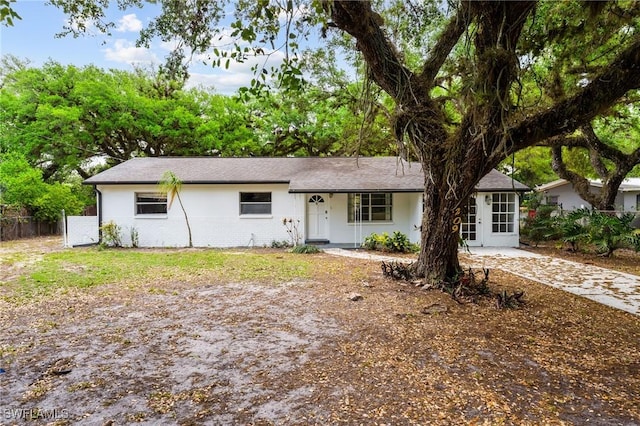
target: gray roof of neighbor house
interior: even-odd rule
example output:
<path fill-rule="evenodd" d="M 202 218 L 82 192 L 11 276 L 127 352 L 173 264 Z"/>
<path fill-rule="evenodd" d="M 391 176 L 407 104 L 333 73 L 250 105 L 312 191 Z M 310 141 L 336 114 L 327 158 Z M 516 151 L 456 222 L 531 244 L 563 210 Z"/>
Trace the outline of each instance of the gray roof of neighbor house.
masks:
<path fill-rule="evenodd" d="M 626 178 L 620 185 L 618 190 L 621 192 L 633 192 L 640 191 L 640 178 Z M 571 182 L 564 179 L 560 179 L 544 184 L 540 185 L 535 188 L 536 191 L 541 192 L 547 191 L 561 186 L 568 185 L 572 185 Z M 597 180 L 589 179 L 590 186 L 601 188 L 603 184 L 601 180 Z"/>
<path fill-rule="evenodd" d="M 273 158 L 255 157 L 232 158 L 210 157 L 147 157 L 133 159 L 115 166 L 88 179 L 83 183 L 93 185 L 157 184 L 165 172 L 171 171 L 185 184 L 288 183 L 290 192 L 422 192 L 424 187 L 424 177 L 420 163 L 414 162 L 407 162 L 394 157 L 288 157 Z M 527 191 L 528 187 L 493 169 L 487 176 L 483 177 L 476 189 L 480 191 L 496 191 L 500 190 Z"/>

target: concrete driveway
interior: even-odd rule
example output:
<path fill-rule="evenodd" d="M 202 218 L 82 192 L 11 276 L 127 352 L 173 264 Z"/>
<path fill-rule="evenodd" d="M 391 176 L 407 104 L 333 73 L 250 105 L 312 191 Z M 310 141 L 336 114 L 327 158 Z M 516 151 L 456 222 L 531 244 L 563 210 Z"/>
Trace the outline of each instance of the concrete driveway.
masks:
<path fill-rule="evenodd" d="M 640 276 L 615 271 L 595 266 L 537 254 L 515 248 L 471 248 L 469 253 L 465 253 L 469 260 L 468 264 L 464 262 L 466 267 L 479 268 L 499 269 L 518 276 L 588 298 L 598 302 L 640 316 Z M 390 256 L 378 255 L 360 251 L 337 249 L 325 249 L 327 253 L 338 255 L 365 258 L 377 260 L 406 260 Z"/>

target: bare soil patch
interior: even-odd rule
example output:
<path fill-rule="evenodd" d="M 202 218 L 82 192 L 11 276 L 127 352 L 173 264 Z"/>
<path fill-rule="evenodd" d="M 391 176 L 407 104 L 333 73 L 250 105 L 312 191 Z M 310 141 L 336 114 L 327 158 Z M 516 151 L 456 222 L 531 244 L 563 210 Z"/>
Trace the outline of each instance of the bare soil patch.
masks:
<path fill-rule="evenodd" d="M 36 423 L 73 424 L 267 424 L 561 424 L 640 425 L 640 318 L 500 271 L 492 271 L 490 286 L 496 289 L 525 290 L 527 304 L 518 310 L 497 310 L 491 300 L 461 306 L 444 293 L 428 292 L 382 277 L 380 262 L 313 254 L 314 271 L 311 278 L 277 285 L 270 282 L 225 282 L 203 275 L 143 284 L 117 283 L 55 295 L 46 300 L 18 305 L 3 302 L 0 312 L 0 415 L 2 424 L 22 424 L 13 414 L 36 413 Z M 265 250 L 267 256 L 290 256 L 282 251 Z M 348 299 L 355 292 L 363 296 L 358 302 Z"/>

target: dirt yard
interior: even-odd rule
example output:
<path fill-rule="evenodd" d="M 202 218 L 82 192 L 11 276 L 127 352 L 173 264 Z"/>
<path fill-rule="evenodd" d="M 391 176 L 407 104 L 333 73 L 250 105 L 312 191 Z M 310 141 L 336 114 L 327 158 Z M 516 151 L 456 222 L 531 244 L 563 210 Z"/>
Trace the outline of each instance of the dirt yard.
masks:
<path fill-rule="evenodd" d="M 500 271 L 491 272 L 493 289 L 525 290 L 526 305 L 517 310 L 497 310 L 491 300 L 461 306 L 444 293 L 426 292 L 382 277 L 379 262 L 314 254 L 312 277 L 280 284 L 264 281 L 221 280 L 206 272 L 143 283 L 125 281 L 60 292 L 42 299 L 18 303 L 7 297 L 0 299 L 0 424 L 22 424 L 27 416 L 37 423 L 105 425 L 142 424 L 253 424 L 257 425 L 352 424 L 491 424 L 555 424 L 640 425 L 640 318 Z M 35 240 L 0 246 L 0 290 L 4 295 L 48 253 L 61 250 L 58 240 Z M 288 259 L 289 253 L 263 249 L 266 258 Z M 350 300 L 355 292 L 363 299 Z"/>

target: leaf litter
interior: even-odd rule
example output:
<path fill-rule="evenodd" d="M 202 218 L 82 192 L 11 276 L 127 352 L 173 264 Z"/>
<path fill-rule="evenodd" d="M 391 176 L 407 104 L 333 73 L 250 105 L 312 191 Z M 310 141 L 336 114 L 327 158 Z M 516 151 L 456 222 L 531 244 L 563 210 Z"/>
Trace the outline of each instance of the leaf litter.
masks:
<path fill-rule="evenodd" d="M 638 317 L 499 271 L 492 271 L 490 286 L 497 290 L 525 290 L 526 304 L 515 310 L 497 310 L 491 302 L 459 305 L 444 293 L 425 291 L 382 277 L 379 262 L 313 254 L 314 272 L 312 278 L 276 285 L 270 282 L 221 282 L 203 274 L 136 284 L 116 283 L 53 295 L 45 300 L 21 304 L 1 302 L 0 335 L 0 409 L 64 409 L 68 416 L 54 424 L 158 424 L 586 424 L 640 424 L 640 322 Z M 363 297 L 354 303 L 347 297 L 354 292 Z"/>

